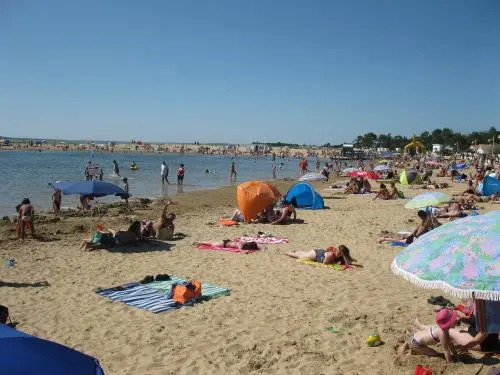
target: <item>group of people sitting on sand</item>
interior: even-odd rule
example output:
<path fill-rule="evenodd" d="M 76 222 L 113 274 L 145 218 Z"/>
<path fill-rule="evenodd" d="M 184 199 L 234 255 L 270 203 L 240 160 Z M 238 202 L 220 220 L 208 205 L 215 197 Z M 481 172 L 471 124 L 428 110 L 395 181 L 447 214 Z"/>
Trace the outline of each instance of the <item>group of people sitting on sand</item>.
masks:
<path fill-rule="evenodd" d="M 290 202 L 286 200 L 282 200 L 278 205 L 271 204 L 266 207 L 259 213 L 255 219 L 250 220 L 251 223 L 267 223 L 272 225 L 283 224 L 289 224 L 297 220 L 297 213 L 294 205 Z M 236 209 L 230 219 L 236 222 L 245 222 L 245 218 L 242 212 L 238 209 Z"/>
<path fill-rule="evenodd" d="M 368 179 L 364 179 L 361 177 L 352 177 L 347 183 L 344 192 L 344 194 L 360 194 L 371 193 L 372 189 Z"/>
<path fill-rule="evenodd" d="M 121 247 L 133 244 L 139 241 L 147 241 L 151 238 L 156 238 L 163 239 L 160 232 L 166 231 L 173 235 L 175 227 L 174 222 L 176 215 L 173 213 L 167 213 L 168 207 L 175 202 L 168 200 L 162 212 L 157 220 L 153 222 L 147 219 L 139 220 L 134 221 L 127 229 L 115 230 L 109 228 L 94 231 L 89 239 L 82 241 L 80 249 L 91 251 L 101 249 L 109 249 L 117 247 Z"/>
<path fill-rule="evenodd" d="M 384 183 L 380 183 L 380 189 L 376 194 L 376 196 L 372 199 L 374 200 L 378 199 L 385 200 L 404 198 L 404 197 L 403 193 L 399 191 L 396 187 L 394 182 L 393 181 L 390 185 L 391 190 L 388 190 L 388 189 Z"/>

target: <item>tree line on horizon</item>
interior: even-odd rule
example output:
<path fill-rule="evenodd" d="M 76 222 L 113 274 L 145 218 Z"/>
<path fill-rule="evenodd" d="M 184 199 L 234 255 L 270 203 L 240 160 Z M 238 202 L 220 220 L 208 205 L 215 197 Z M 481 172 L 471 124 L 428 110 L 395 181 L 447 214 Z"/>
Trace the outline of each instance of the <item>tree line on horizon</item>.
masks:
<path fill-rule="evenodd" d="M 438 144 L 451 147 L 455 150 L 462 151 L 468 150 L 471 145 L 487 144 L 491 143 L 491 139 L 497 136 L 498 132 L 495 127 L 490 127 L 490 129 L 485 131 L 476 131 L 466 134 L 459 132 L 455 132 L 449 128 L 436 129 L 430 132 L 426 131 L 414 137 L 428 149 L 432 150 L 432 144 Z M 372 132 L 357 136 L 353 143 L 356 148 L 386 148 L 392 150 L 398 148 L 403 149 L 412 139 L 413 135 L 410 137 L 405 137 L 398 135 L 392 136 L 391 133 L 378 135 Z"/>
<path fill-rule="evenodd" d="M 455 150 L 462 151 L 468 150 L 471 145 L 487 144 L 491 143 L 491 139 L 497 136 L 498 132 L 495 127 L 490 127 L 490 129 L 485 131 L 475 131 L 467 134 L 456 132 L 449 128 L 436 129 L 430 132 L 426 130 L 415 138 L 425 146 L 427 150 L 432 150 L 432 144 L 438 144 L 451 147 Z M 385 134 L 376 134 L 372 132 L 357 136 L 353 143 L 354 147 L 359 148 L 386 148 L 390 150 L 401 149 L 411 141 L 413 136 L 408 137 L 399 135 Z M 266 144 L 273 147 L 288 147 L 292 148 L 309 147 L 304 144 L 300 145 L 298 144 L 279 142 L 267 142 Z M 334 145 L 327 143 L 320 146 L 328 148 L 342 148 L 342 144 Z M 254 141 L 252 144 L 261 144 L 263 143 Z"/>

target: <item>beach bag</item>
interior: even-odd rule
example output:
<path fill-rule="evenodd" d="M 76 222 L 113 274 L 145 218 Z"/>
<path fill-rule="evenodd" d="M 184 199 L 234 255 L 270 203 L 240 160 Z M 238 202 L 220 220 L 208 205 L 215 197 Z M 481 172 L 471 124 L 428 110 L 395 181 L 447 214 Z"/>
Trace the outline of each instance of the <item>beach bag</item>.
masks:
<path fill-rule="evenodd" d="M 192 280 L 187 283 L 180 283 L 172 285 L 172 289 L 170 294 L 172 294 L 172 298 L 176 303 L 184 304 L 188 302 L 193 299 L 200 298 L 202 295 L 202 288 L 200 280 Z"/>

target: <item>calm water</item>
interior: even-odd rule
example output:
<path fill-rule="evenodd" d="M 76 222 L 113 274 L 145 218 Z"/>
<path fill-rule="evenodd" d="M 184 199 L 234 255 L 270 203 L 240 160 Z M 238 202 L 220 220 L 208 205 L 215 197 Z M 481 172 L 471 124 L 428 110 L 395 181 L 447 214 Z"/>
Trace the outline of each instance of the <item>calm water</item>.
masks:
<path fill-rule="evenodd" d="M 15 215 L 15 206 L 25 197 L 29 197 L 37 209 L 51 209 L 51 194 L 53 190 L 48 186 L 49 182 L 83 180 L 85 164 L 90 160 L 102 167 L 104 174 L 103 180 L 122 186 L 121 179 L 112 175 L 112 160 L 117 160 L 121 176 L 128 177 L 131 194 L 136 197 L 156 197 L 164 195 L 172 195 L 195 190 L 214 188 L 253 179 L 271 179 L 273 161 L 269 158 L 238 157 L 234 159 L 226 156 L 209 156 L 172 154 L 102 153 L 94 152 L 92 159 L 90 152 L 30 151 L 1 151 L 0 156 L 1 168 L 4 180 L 0 187 L 0 215 Z M 275 164 L 284 163 L 281 170 L 277 169 L 277 178 L 289 177 L 296 178 L 298 169 L 298 161 L 294 159 L 276 159 Z M 169 179 L 172 185 L 166 185 L 162 188 L 160 176 L 160 167 L 163 160 L 170 168 Z M 179 192 L 176 181 L 176 170 L 181 162 L 185 165 L 185 174 L 183 190 Z M 76 207 L 78 200 L 76 196 L 63 196 L 62 207 Z M 229 181 L 229 169 L 232 161 L 235 161 L 238 175 L 236 182 Z M 133 160 L 140 168 L 136 171 L 131 171 L 129 167 Z M 98 198 L 100 201 L 117 200 L 117 197 Z M 314 160 L 309 160 L 310 168 L 314 168 Z M 207 168 L 211 173 L 204 173 Z"/>

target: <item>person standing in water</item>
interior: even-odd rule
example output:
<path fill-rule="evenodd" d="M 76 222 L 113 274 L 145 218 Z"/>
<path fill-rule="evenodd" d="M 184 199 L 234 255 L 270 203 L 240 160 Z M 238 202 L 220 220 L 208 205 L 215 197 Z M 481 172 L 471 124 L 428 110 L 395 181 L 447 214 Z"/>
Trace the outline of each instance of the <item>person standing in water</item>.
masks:
<path fill-rule="evenodd" d="M 61 206 L 62 199 L 61 190 L 57 189 L 53 192 L 52 197 L 54 213 L 55 215 L 59 215 Z"/>
<path fill-rule="evenodd" d="M 163 186 L 166 180 L 167 184 L 171 184 L 170 183 L 168 180 L 169 168 L 167 164 L 163 160 L 161 167 L 161 178 L 162 184 Z"/>
<path fill-rule="evenodd" d="M 237 175 L 236 171 L 235 164 L 233 161 L 230 168 L 230 178 L 231 180 L 234 176 L 234 180 L 236 179 L 236 175 Z"/>
<path fill-rule="evenodd" d="M 120 176 L 118 162 L 117 164 L 116 160 L 113 160 L 113 170 L 115 175 Z"/>
<path fill-rule="evenodd" d="M 275 163 L 273 163 L 272 166 L 272 178 L 275 179 L 276 177 L 276 171 L 277 167 Z"/>
<path fill-rule="evenodd" d="M 127 194 L 126 198 L 124 198 L 126 203 L 127 207 L 129 206 L 128 202 L 129 186 L 127 177 L 125 177 L 121 180 L 124 182 L 124 190 Z"/>
<path fill-rule="evenodd" d="M 184 164 L 181 163 L 180 166 L 177 171 L 177 179 L 178 185 L 183 185 L 184 174 L 185 174 Z"/>

